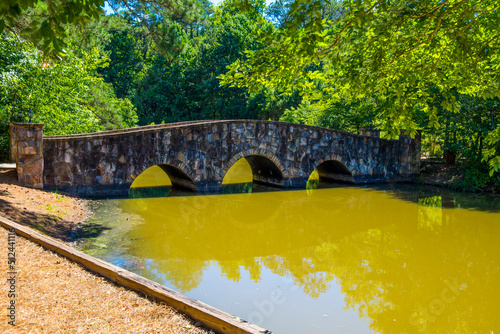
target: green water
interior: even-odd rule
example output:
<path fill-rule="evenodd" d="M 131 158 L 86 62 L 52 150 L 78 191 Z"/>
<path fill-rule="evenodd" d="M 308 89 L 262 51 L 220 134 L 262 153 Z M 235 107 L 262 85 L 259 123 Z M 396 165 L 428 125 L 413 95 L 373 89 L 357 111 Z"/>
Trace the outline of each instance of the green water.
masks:
<path fill-rule="evenodd" d="M 116 200 L 102 201 L 89 226 L 99 226 L 100 235 L 80 240 L 78 246 L 84 251 L 179 291 L 190 297 L 197 299 L 278 333 L 500 333 L 500 211 L 499 198 L 446 192 L 437 188 L 406 186 L 385 186 L 377 188 L 361 188 L 357 187 L 245 194 Z"/>

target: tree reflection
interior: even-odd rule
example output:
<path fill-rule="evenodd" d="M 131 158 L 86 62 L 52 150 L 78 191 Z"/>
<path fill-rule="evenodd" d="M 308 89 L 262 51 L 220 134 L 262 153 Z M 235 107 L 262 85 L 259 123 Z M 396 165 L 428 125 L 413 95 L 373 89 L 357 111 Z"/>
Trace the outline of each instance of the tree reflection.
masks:
<path fill-rule="evenodd" d="M 237 282 L 242 278 L 242 270 L 248 271 L 255 282 L 260 281 L 262 268 L 268 268 L 274 273 L 292 279 L 309 297 L 316 298 L 328 290 L 334 281 L 340 285 L 345 298 L 346 308 L 357 309 L 360 315 L 370 320 L 371 329 L 383 333 L 437 333 L 498 332 L 500 325 L 497 314 L 500 306 L 497 296 L 500 283 L 499 262 L 500 246 L 496 240 L 500 231 L 499 214 L 456 209 L 442 209 L 439 198 L 423 199 L 419 205 L 394 199 L 386 193 L 372 190 L 355 188 L 323 189 L 323 190 L 177 198 L 133 200 L 124 202 L 124 210 L 141 215 L 146 222 L 130 232 L 132 238 L 137 240 L 137 247 L 130 247 L 131 255 L 151 259 L 151 271 L 156 275 L 161 275 L 178 289 L 185 292 L 195 288 L 201 282 L 204 268 L 215 263 L 226 278 Z"/>

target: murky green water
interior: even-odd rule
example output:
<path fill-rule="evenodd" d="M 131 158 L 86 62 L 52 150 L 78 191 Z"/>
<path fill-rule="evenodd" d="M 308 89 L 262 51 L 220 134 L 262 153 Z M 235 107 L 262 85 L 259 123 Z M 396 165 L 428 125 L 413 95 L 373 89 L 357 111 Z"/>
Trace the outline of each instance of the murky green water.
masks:
<path fill-rule="evenodd" d="M 95 233 L 78 244 L 84 251 L 179 291 L 187 295 L 279 333 L 500 333 L 500 198 L 445 192 L 441 189 L 409 186 L 386 186 L 382 188 L 361 188 L 357 187 L 246 194 L 115 200 L 102 201 L 91 223 Z"/>

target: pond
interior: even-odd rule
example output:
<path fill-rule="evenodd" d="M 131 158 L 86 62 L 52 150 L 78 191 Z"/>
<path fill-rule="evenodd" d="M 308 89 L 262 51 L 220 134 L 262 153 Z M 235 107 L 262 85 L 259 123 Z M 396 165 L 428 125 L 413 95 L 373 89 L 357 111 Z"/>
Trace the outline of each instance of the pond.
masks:
<path fill-rule="evenodd" d="M 277 333 L 492 333 L 500 331 L 500 300 L 498 292 L 500 288 L 500 198 L 496 196 L 484 196 L 454 193 L 431 187 L 385 185 L 378 187 L 338 187 L 312 190 L 257 192 L 235 194 L 106 200 L 101 202 L 88 226 L 99 230 L 98 236 L 81 239 L 76 246 L 85 252 L 131 271 Z"/>

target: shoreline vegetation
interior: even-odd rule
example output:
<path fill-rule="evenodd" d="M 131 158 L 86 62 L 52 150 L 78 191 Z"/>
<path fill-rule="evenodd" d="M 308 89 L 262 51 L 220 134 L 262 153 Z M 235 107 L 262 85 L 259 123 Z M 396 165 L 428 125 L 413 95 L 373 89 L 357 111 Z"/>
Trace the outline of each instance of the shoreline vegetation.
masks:
<path fill-rule="evenodd" d="M 475 169 L 468 169 L 467 164 L 463 164 L 458 161 L 453 164 L 448 164 L 442 159 L 421 159 L 420 175 L 415 182 L 421 184 L 445 188 L 452 190 L 461 192 L 484 193 L 499 193 L 500 191 L 498 184 L 494 184 L 493 179 L 486 179 L 482 180 L 480 175 L 469 173 Z"/>

